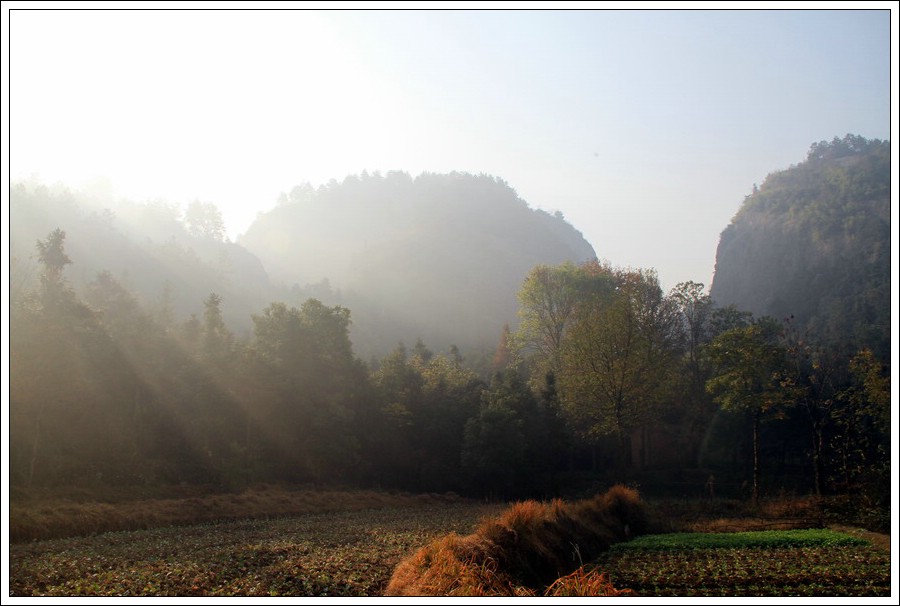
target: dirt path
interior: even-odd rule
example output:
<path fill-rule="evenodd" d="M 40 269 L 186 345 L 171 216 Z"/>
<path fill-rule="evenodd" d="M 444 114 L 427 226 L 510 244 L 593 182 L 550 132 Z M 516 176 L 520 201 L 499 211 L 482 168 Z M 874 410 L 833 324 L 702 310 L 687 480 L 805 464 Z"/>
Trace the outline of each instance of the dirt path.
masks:
<path fill-rule="evenodd" d="M 829 528 L 834 531 L 841 532 L 868 540 L 875 546 L 889 553 L 891 552 L 891 538 L 890 534 L 877 533 L 849 526 L 837 525 L 830 525 Z"/>

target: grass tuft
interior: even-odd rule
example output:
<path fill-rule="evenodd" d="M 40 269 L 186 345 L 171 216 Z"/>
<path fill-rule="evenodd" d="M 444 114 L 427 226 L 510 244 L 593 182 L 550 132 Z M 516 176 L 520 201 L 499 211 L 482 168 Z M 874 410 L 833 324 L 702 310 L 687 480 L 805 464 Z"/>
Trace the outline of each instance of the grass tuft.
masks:
<path fill-rule="evenodd" d="M 583 597 L 594 596 L 611 597 L 633 595 L 632 591 L 628 589 L 618 589 L 613 586 L 609 579 L 608 575 L 597 570 L 590 570 L 580 567 L 575 571 L 554 581 L 545 591 L 544 595 L 548 597 Z"/>

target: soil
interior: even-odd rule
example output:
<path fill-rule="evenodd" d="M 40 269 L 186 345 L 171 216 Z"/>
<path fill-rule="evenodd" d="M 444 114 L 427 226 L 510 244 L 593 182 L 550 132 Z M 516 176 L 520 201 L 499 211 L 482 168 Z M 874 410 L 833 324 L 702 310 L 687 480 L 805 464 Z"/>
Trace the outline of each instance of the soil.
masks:
<path fill-rule="evenodd" d="M 849 526 L 837 525 L 830 525 L 829 528 L 835 531 L 841 532 L 868 540 L 876 547 L 890 553 L 891 551 L 891 535 L 872 532 L 867 530 Z"/>

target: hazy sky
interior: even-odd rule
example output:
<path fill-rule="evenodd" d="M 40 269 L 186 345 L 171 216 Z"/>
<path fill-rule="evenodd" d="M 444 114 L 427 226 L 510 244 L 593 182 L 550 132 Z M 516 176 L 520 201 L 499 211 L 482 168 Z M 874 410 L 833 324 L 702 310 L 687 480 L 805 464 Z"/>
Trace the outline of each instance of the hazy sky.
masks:
<path fill-rule="evenodd" d="M 10 11 L 9 16 L 10 171 L 13 179 L 32 176 L 77 186 L 106 175 L 117 193 L 137 201 L 159 198 L 185 205 L 194 198 L 218 205 L 233 239 L 245 231 L 258 213 L 274 206 L 278 194 L 306 181 L 316 186 L 360 172 L 401 170 L 409 173 L 463 171 L 501 176 L 533 207 L 561 211 L 605 259 L 618 266 L 655 267 L 666 289 L 683 280 L 711 282 L 718 238 L 746 196 L 767 174 L 803 160 L 811 143 L 851 133 L 891 141 L 891 21 L 897 29 L 896 3 L 852 3 L 883 10 L 806 10 L 318 11 Z"/>

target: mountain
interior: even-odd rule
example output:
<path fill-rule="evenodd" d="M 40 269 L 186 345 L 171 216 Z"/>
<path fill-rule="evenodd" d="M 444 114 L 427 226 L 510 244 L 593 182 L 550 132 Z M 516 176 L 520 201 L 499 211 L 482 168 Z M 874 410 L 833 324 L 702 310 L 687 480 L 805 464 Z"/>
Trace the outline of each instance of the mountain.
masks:
<path fill-rule="evenodd" d="M 891 171 L 889 142 L 849 135 L 812 145 L 805 161 L 788 169 L 770 174 L 762 185 L 747 197 L 729 226 L 722 232 L 717 251 L 715 272 L 709 295 L 719 305 L 733 305 L 757 315 L 769 315 L 780 319 L 792 316 L 794 325 L 806 330 L 816 340 L 845 343 L 855 348 L 870 347 L 885 359 L 889 359 L 891 319 Z"/>
<path fill-rule="evenodd" d="M 296 187 L 273 210 L 260 215 L 238 242 L 262 261 L 273 280 L 289 285 L 325 285 L 334 292 L 334 300 L 352 310 L 353 338 L 357 351 L 364 354 L 395 346 L 399 340 L 409 345 L 421 338 L 429 347 L 442 349 L 454 344 L 463 349 L 494 348 L 505 323 L 515 323 L 518 291 L 529 270 L 536 265 L 594 260 L 594 248 L 560 215 L 530 208 L 507 183 L 494 177 L 460 173 L 411 175 L 392 171 L 383 176 L 364 173 L 314 189 L 308 186 Z"/>
<path fill-rule="evenodd" d="M 436 351 L 455 345 L 464 353 L 493 351 L 504 326 L 517 320 L 517 293 L 528 271 L 535 265 L 594 259 L 594 248 L 560 215 L 532 209 L 504 182 L 492 177 L 463 174 L 424 174 L 414 178 L 404 173 L 351 176 L 318 188 L 296 187 L 271 211 L 262 213 L 238 242 L 225 241 L 221 230 L 202 230 L 191 224 L 191 213 L 164 202 L 135 203 L 33 183 L 16 183 L 10 187 L 10 220 L 11 288 L 20 293 L 36 286 L 39 275 L 35 244 L 57 228 L 66 232 L 65 249 L 72 262 L 64 275 L 82 297 L 101 271 L 107 271 L 137 298 L 147 312 L 181 323 L 192 315 L 203 316 L 203 302 L 211 292 L 221 296 L 223 320 L 239 338 L 253 334 L 253 316 L 275 301 L 298 307 L 311 296 L 330 306 L 341 305 L 351 310 L 351 335 L 356 353 L 364 358 L 387 354 L 401 341 L 411 346 L 419 339 Z"/>

